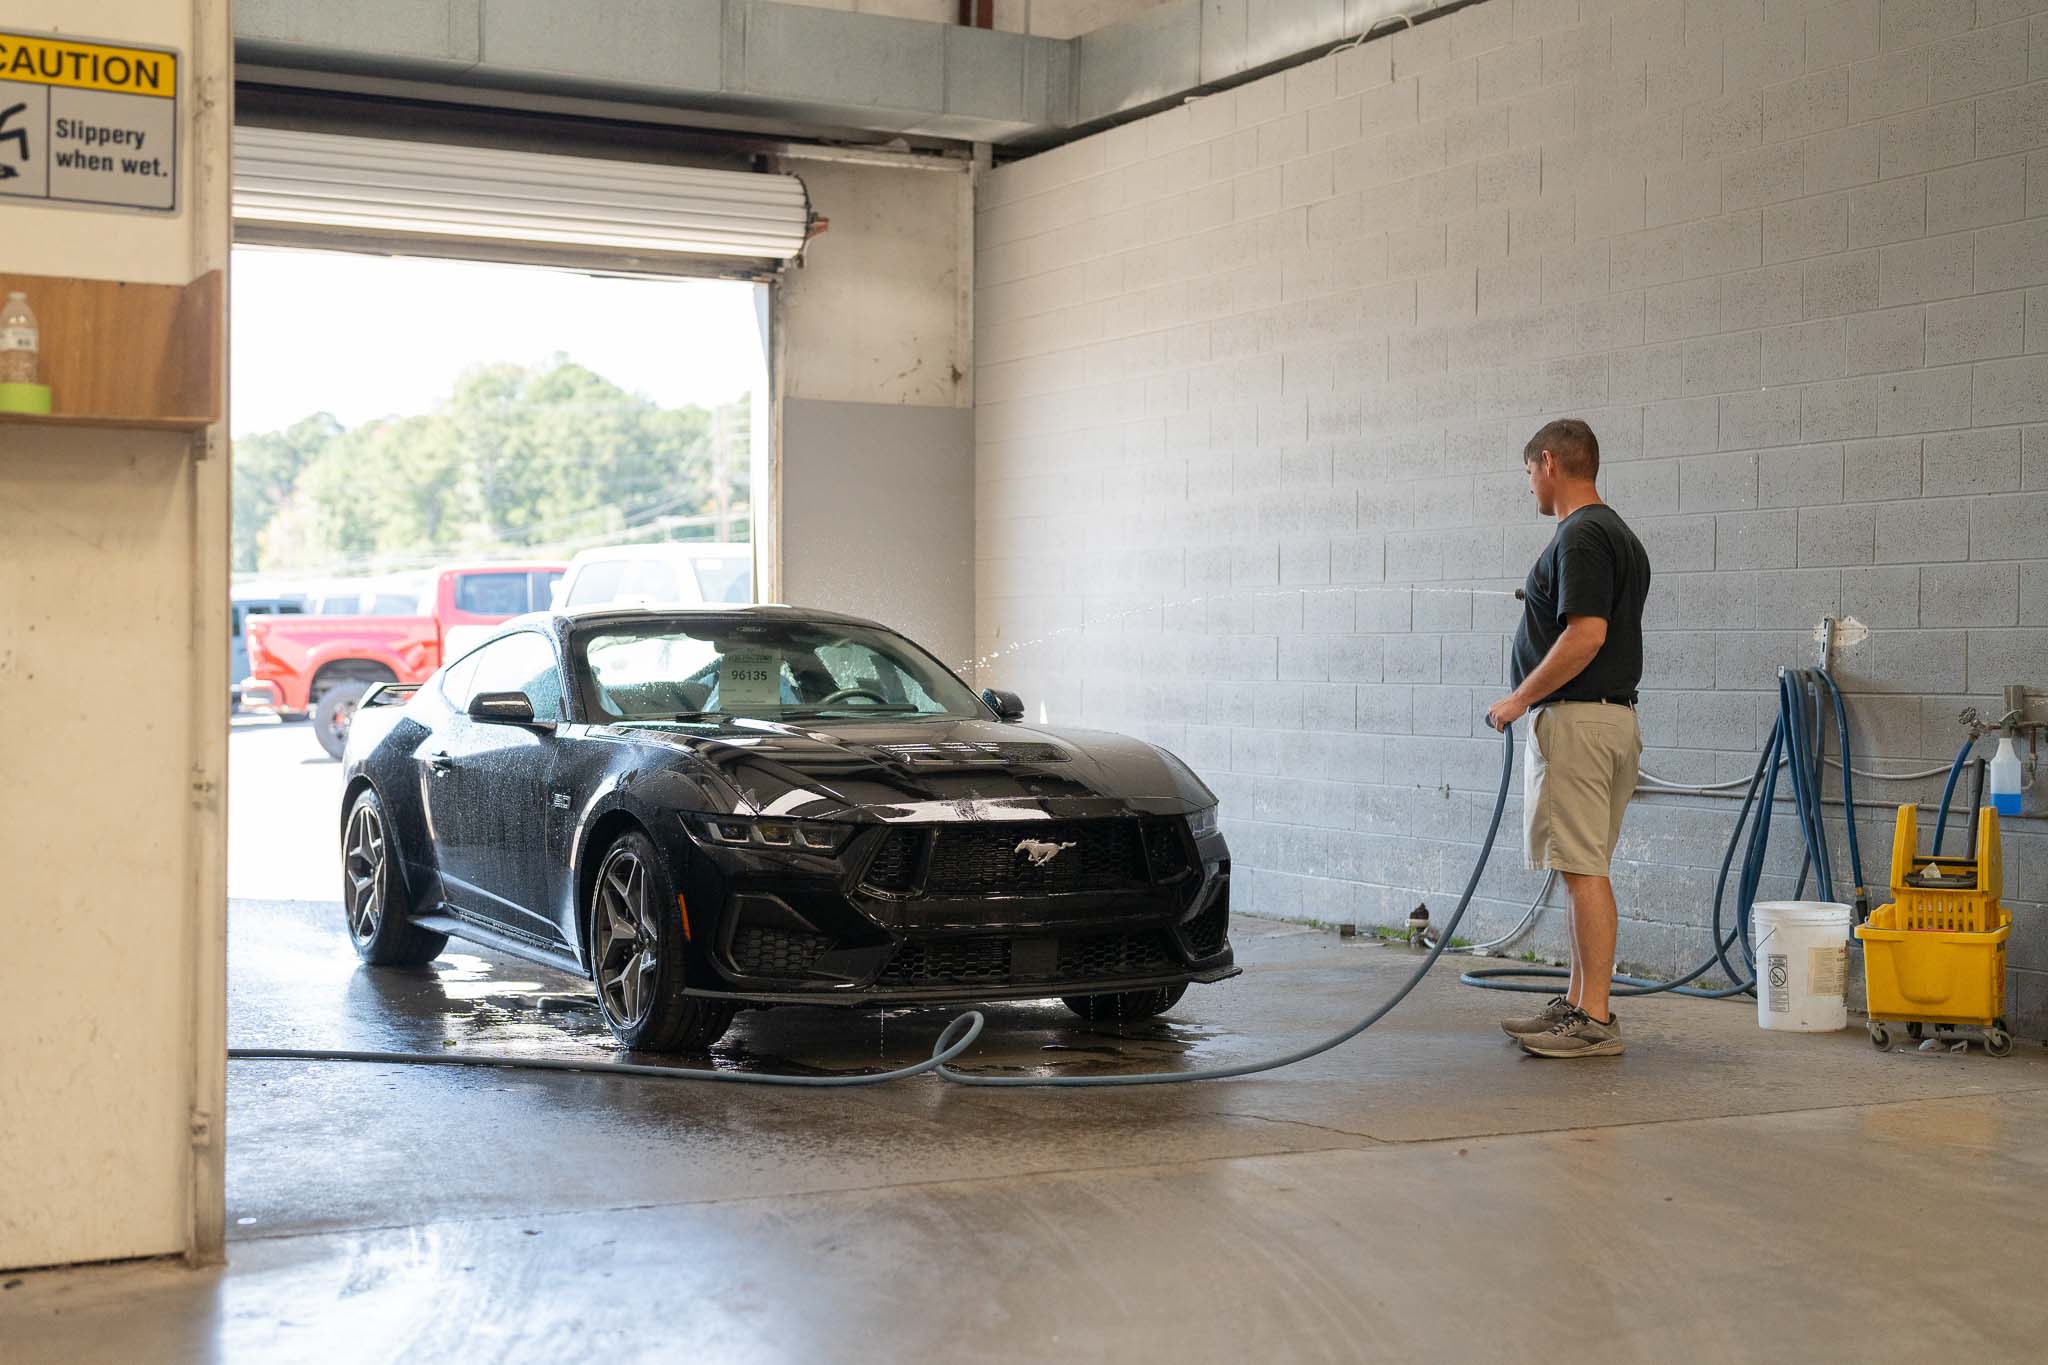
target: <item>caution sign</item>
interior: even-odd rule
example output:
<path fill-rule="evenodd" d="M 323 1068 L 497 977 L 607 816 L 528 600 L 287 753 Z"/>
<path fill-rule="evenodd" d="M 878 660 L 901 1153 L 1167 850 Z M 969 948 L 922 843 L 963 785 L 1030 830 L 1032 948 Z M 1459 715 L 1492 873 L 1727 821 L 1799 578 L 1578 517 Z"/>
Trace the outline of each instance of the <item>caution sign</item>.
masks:
<path fill-rule="evenodd" d="M 178 55 L 172 51 L 0 30 L 0 204 L 20 200 L 174 211 L 176 206 L 179 112 Z"/>

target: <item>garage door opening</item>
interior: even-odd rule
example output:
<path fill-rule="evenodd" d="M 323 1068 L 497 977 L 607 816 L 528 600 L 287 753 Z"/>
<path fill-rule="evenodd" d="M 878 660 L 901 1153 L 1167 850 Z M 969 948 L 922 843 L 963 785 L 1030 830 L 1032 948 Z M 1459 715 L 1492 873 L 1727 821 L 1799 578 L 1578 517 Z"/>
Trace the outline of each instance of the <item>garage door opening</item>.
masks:
<path fill-rule="evenodd" d="M 234 448 L 232 663 L 239 687 L 231 744 L 230 898 L 333 902 L 342 878 L 334 830 L 341 793 L 338 751 L 355 701 L 376 682 L 417 682 L 487 637 L 501 620 L 559 602 L 753 600 L 751 469 L 767 379 L 761 283 L 731 280 L 604 276 L 565 268 L 244 244 L 234 254 L 232 413 Z"/>

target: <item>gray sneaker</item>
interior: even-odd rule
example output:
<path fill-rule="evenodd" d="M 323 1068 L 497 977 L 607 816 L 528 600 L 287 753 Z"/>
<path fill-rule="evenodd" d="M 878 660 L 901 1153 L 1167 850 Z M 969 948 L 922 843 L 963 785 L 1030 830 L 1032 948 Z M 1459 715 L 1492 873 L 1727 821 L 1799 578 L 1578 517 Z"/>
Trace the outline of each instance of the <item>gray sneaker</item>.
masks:
<path fill-rule="evenodd" d="M 1562 995 L 1551 999 L 1541 1012 L 1535 1015 L 1501 1020 L 1500 1027 L 1509 1037 L 1518 1039 L 1545 1033 L 1574 1010 Z"/>
<path fill-rule="evenodd" d="M 1625 1051 L 1618 1015 L 1603 1023 L 1595 1020 L 1582 1010 L 1570 1006 L 1570 1013 L 1544 1032 L 1520 1038 L 1520 1043 L 1525 1052 L 1535 1056 L 1561 1058 L 1617 1055 Z"/>

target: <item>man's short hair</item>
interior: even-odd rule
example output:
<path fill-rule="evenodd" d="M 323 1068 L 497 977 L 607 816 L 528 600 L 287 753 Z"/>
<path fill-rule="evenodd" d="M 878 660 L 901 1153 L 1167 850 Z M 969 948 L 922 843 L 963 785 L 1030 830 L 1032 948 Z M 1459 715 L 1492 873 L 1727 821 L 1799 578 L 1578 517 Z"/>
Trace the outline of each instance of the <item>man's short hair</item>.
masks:
<path fill-rule="evenodd" d="M 1546 424 L 1527 443 L 1523 455 L 1525 464 L 1535 463 L 1546 449 L 1551 452 L 1560 471 L 1575 478 L 1591 479 L 1598 475 L 1599 463 L 1599 443 L 1590 426 L 1580 419 L 1559 419 Z"/>

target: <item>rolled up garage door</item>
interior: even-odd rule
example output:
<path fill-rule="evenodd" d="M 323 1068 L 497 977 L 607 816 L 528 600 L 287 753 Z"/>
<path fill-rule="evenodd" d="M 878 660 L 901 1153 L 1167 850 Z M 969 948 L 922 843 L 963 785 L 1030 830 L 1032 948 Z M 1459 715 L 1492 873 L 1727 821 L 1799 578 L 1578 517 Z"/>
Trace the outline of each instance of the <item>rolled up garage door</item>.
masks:
<path fill-rule="evenodd" d="M 794 175 L 683 167 L 457 145 L 239 126 L 235 131 L 234 208 L 238 239 L 581 265 L 615 261 L 629 268 L 740 275 L 774 268 L 798 255 L 810 227 L 810 210 L 803 183 Z"/>

